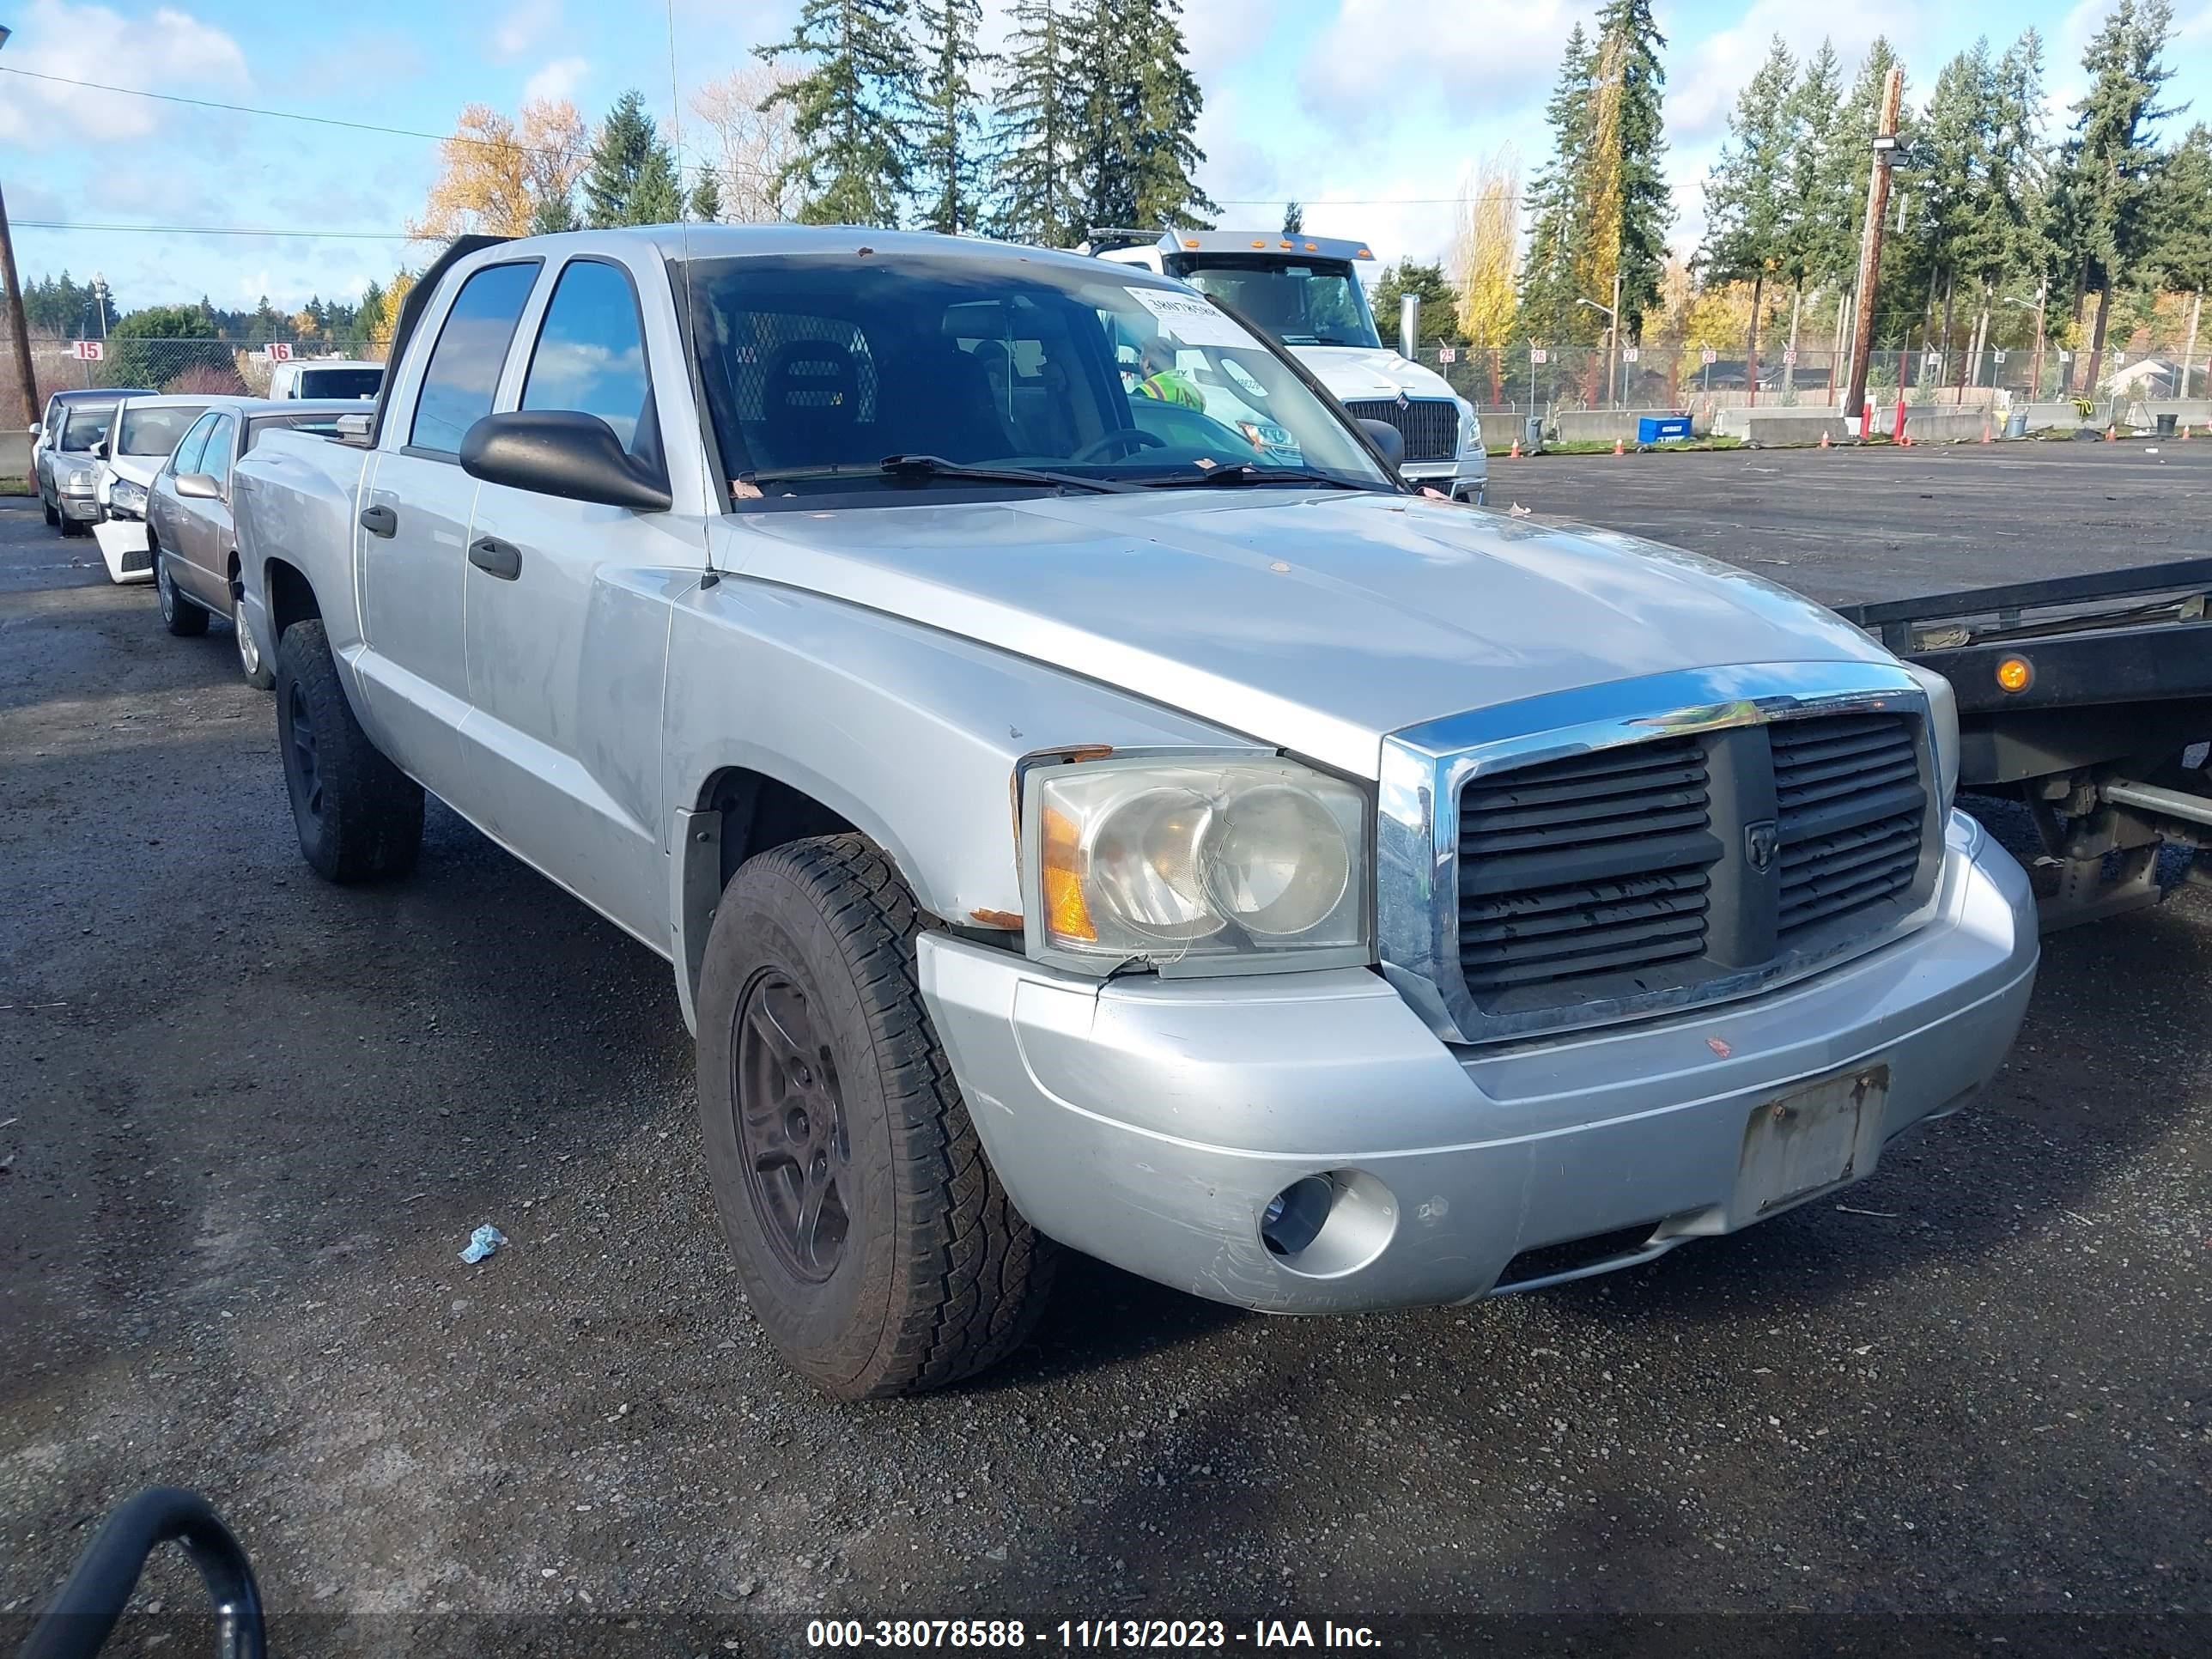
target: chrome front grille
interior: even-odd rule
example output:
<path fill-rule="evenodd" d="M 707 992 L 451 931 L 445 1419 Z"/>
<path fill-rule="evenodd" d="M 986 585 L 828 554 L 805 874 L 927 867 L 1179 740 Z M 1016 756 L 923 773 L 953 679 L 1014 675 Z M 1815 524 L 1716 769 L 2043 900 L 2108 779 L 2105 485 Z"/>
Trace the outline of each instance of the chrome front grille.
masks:
<path fill-rule="evenodd" d="M 1395 398 L 1353 400 L 1344 405 L 1354 418 L 1382 421 L 1396 428 L 1405 441 L 1407 462 L 1428 462 L 1454 459 L 1458 433 L 1459 416 L 1456 403 L 1446 399 L 1412 398 L 1401 406 Z"/>
<path fill-rule="evenodd" d="M 1925 695 L 1900 667 L 1862 663 L 1696 671 L 1560 693 L 1395 734 L 1385 739 L 1379 805 L 1377 927 L 1384 970 L 1443 1036 L 1476 1042 L 1584 1027 L 1752 994 L 1856 955 L 1916 927 L 1929 914 L 1943 847 Z M 1765 673 L 1788 689 L 1768 696 L 1744 695 Z"/>
<path fill-rule="evenodd" d="M 1711 832 L 1709 768 L 1698 739 L 1676 738 L 1606 750 L 1474 781 L 1461 793 L 1458 842 L 1460 963 L 1468 988 L 1479 999 L 1536 984 L 1565 988 L 1576 981 L 1629 967 L 1698 957 L 1705 949 L 1711 868 L 1722 850 Z"/>

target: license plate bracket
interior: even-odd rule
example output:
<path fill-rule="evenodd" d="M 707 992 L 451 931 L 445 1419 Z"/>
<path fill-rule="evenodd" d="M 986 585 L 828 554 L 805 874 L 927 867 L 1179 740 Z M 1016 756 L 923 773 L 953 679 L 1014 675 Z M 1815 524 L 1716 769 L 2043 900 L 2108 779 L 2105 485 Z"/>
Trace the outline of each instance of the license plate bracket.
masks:
<path fill-rule="evenodd" d="M 1858 1066 L 1796 1088 L 1755 1107 L 1747 1121 L 1739 1168 L 1735 1212 L 1739 1222 L 1754 1219 L 1820 1192 L 1845 1184 L 1864 1171 L 1877 1148 L 1891 1073 L 1887 1063 Z"/>

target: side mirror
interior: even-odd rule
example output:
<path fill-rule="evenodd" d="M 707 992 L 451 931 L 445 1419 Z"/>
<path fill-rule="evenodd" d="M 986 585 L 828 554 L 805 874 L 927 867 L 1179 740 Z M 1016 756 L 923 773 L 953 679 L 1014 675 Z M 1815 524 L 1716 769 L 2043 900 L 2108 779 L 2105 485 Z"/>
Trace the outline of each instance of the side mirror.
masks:
<path fill-rule="evenodd" d="M 92 452 L 95 458 L 104 461 L 109 458 L 109 445 L 106 438 L 101 438 L 95 442 Z"/>
<path fill-rule="evenodd" d="M 43 423 L 35 423 L 26 428 L 27 434 L 35 439 L 40 436 L 43 431 Z"/>
<path fill-rule="evenodd" d="M 179 497 L 203 500 L 220 500 L 222 495 L 221 485 L 213 476 L 202 472 L 176 475 L 175 488 Z"/>
<path fill-rule="evenodd" d="M 478 419 L 464 435 L 459 456 L 464 471 L 477 479 L 543 495 L 641 511 L 665 511 L 673 504 L 665 471 L 630 457 L 609 424 L 596 416 L 574 411 L 537 410 L 497 413 Z"/>
<path fill-rule="evenodd" d="M 1395 474 L 1401 469 L 1405 460 L 1405 443 L 1403 435 L 1396 427 L 1385 421 L 1372 419 L 1361 419 L 1358 423 L 1382 453 L 1391 471 Z"/>

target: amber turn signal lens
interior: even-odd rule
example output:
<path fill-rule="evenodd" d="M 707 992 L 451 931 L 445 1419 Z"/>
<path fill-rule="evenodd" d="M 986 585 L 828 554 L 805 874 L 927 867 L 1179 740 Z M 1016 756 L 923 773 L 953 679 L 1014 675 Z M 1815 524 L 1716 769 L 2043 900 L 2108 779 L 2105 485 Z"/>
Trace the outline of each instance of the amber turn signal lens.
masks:
<path fill-rule="evenodd" d="M 2034 678 L 2033 665 L 2026 658 L 2015 655 L 2003 658 L 1996 669 L 1996 678 L 2002 690 L 2008 693 L 2018 693 L 2028 688 Z"/>
<path fill-rule="evenodd" d="M 1060 811 L 1048 807 L 1042 816 L 1042 870 L 1046 906 L 1046 926 L 1050 935 L 1060 939 L 1094 943 L 1098 936 L 1083 891 L 1079 830 L 1073 820 Z"/>

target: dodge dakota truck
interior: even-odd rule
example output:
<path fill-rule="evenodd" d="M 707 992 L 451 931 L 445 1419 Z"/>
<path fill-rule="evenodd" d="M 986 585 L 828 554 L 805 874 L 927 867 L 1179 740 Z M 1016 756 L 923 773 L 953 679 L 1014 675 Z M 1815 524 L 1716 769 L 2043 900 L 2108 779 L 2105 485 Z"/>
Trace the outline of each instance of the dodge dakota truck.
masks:
<path fill-rule="evenodd" d="M 1024 1340 L 1062 1248 L 1245 1309 L 1314 1314 L 1461 1302 L 1629 1266 L 1865 1179 L 1894 1137 L 1960 1107 L 1998 1067 L 2024 1012 L 2038 954 L 2025 873 L 1953 804 L 1960 742 L 1950 687 L 1812 604 L 1741 572 L 1627 536 L 1532 523 L 1424 496 L 1397 477 L 1397 430 L 1353 421 L 1291 356 L 1172 278 L 1074 255 L 866 229 L 690 226 L 456 242 L 410 294 L 379 400 L 340 437 L 271 432 L 233 475 L 244 616 L 274 666 L 279 751 L 303 855 L 335 883 L 398 878 L 418 858 L 426 792 L 668 960 L 696 1047 L 704 1163 L 752 1312 L 796 1370 L 846 1397 L 937 1387 L 994 1363 Z M 1160 339 L 1266 413 L 1265 441 L 1124 375 L 1119 342 Z"/>

